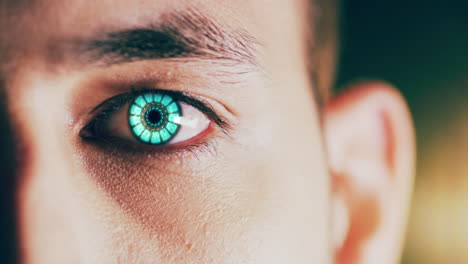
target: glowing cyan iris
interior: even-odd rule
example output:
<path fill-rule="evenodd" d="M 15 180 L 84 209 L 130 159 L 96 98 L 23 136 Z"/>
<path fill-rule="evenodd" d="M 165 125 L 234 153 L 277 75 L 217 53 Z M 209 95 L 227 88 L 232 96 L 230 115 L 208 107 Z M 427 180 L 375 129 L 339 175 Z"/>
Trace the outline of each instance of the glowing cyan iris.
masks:
<path fill-rule="evenodd" d="M 136 97 L 134 101 L 130 105 L 128 119 L 129 125 L 133 135 L 140 141 L 147 144 L 156 145 L 160 145 L 165 144 L 175 137 L 180 127 L 178 120 L 182 115 L 180 106 L 171 96 L 157 93 L 147 93 Z"/>

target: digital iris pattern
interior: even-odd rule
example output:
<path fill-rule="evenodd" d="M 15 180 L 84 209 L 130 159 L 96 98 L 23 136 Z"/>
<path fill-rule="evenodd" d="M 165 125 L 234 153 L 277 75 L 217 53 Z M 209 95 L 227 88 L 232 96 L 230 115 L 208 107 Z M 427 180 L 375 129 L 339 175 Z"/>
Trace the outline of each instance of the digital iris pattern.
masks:
<path fill-rule="evenodd" d="M 135 98 L 130 105 L 128 119 L 129 125 L 133 135 L 141 142 L 152 145 L 162 145 L 167 143 L 173 139 L 181 126 L 177 123 L 177 119 L 182 116 L 180 105 L 170 96 L 168 95 L 156 93 L 146 93 Z"/>

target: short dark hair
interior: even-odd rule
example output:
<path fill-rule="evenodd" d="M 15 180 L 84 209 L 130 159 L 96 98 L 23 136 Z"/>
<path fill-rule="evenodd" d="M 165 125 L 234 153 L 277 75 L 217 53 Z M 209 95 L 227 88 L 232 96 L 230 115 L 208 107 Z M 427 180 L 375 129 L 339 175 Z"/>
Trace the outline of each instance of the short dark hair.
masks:
<path fill-rule="evenodd" d="M 329 97 L 331 88 L 334 84 L 335 64 L 338 48 L 339 16 L 339 0 L 309 0 L 308 16 L 310 25 L 307 32 L 308 52 L 308 58 L 307 58 L 310 75 L 316 94 L 318 102 L 322 102 Z"/>

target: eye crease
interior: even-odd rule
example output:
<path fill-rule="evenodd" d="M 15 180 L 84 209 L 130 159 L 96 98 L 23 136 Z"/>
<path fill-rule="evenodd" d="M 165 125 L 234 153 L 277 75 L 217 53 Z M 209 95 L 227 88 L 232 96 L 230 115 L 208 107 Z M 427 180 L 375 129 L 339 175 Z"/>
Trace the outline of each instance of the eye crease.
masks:
<path fill-rule="evenodd" d="M 129 108 L 129 125 L 134 136 L 139 140 L 145 143 L 155 145 L 161 145 L 165 144 L 175 137 L 180 129 L 180 125 L 179 123 L 182 115 L 180 106 L 173 98 L 168 95 L 163 95 L 155 93 L 149 93 L 139 96 L 132 102 Z"/>

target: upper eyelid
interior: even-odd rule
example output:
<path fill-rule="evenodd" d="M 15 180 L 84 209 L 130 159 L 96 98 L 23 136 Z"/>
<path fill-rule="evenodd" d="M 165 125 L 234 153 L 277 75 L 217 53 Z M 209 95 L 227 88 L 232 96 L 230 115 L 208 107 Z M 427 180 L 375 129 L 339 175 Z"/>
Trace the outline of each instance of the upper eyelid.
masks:
<path fill-rule="evenodd" d="M 181 64 L 174 61 L 163 61 L 159 63 L 146 61 L 144 62 L 133 62 L 132 65 L 118 65 L 112 68 L 107 69 L 93 70 L 87 73 L 88 77 L 80 86 L 87 93 L 91 93 L 96 89 L 102 90 L 101 94 L 108 94 L 129 93 L 132 89 L 137 91 L 146 88 L 145 90 L 152 91 L 156 90 L 161 92 L 172 91 L 179 92 L 195 99 L 201 99 L 201 101 L 213 106 L 212 109 L 216 109 L 228 122 L 234 125 L 238 123 L 239 113 L 237 107 L 228 95 L 233 89 L 244 89 L 249 83 L 250 78 L 261 78 L 261 76 L 254 75 L 242 76 L 233 72 L 221 71 L 211 63 L 205 63 L 197 62 L 194 64 L 187 63 Z M 85 115 L 92 111 L 90 107 L 81 113 Z"/>

